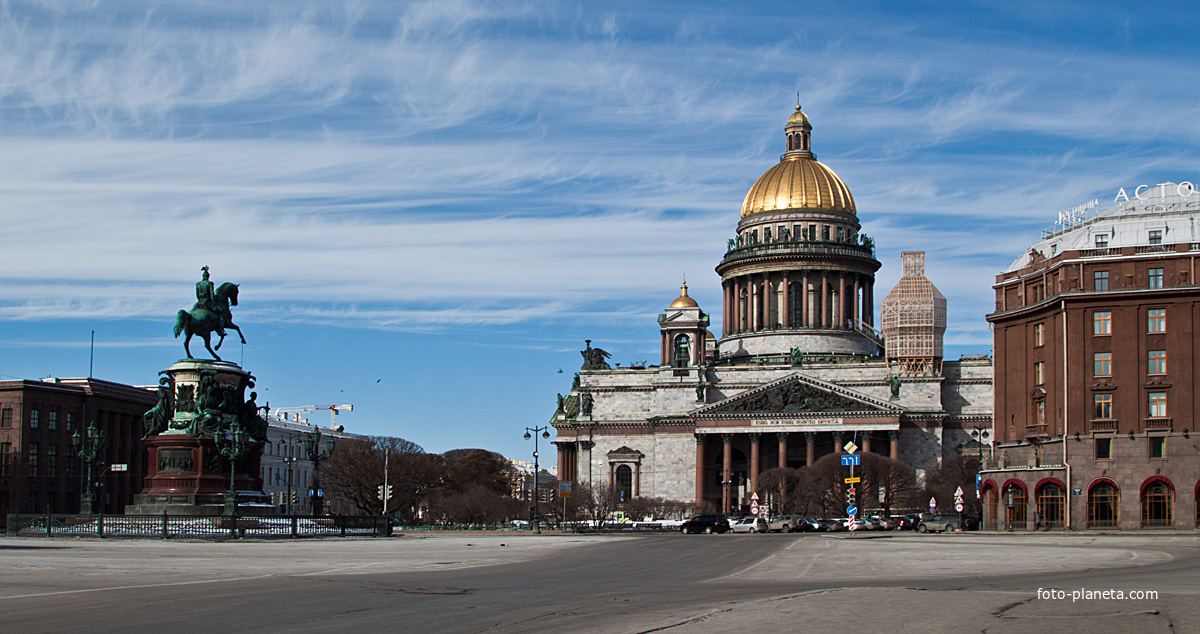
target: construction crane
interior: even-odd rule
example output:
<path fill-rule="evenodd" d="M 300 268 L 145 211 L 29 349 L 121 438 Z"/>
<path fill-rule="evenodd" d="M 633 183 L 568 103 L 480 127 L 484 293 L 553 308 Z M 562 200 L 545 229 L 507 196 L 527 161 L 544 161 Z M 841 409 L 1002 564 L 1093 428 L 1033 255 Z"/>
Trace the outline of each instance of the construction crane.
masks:
<path fill-rule="evenodd" d="M 272 411 L 278 414 L 281 414 L 283 419 L 287 420 L 287 414 L 298 414 L 304 412 L 309 412 L 329 410 L 331 414 L 330 425 L 331 429 L 336 428 L 336 417 L 340 411 L 353 411 L 353 404 L 345 404 L 343 405 L 313 405 L 273 408 Z M 298 415 L 294 422 L 299 422 Z"/>

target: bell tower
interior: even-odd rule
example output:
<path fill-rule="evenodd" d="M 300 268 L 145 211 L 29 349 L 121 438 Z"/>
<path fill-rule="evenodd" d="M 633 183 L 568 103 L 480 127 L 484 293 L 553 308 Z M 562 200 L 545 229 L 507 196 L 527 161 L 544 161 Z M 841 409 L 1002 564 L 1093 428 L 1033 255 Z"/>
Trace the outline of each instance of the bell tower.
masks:
<path fill-rule="evenodd" d="M 679 368 L 700 366 L 705 360 L 706 356 L 709 316 L 700 309 L 696 301 L 688 296 L 688 288 L 685 281 L 681 287 L 681 295 L 671 303 L 666 312 L 658 317 L 661 334 L 661 365 Z"/>

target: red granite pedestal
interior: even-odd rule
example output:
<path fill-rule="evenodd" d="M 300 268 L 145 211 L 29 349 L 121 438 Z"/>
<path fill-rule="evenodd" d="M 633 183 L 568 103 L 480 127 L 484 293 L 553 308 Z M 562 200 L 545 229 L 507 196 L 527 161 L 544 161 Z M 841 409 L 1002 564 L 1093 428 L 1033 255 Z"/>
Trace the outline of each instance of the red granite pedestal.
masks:
<path fill-rule="evenodd" d="M 134 503 L 126 507 L 126 514 L 135 515 L 154 514 L 215 516 L 223 514 L 225 497 L 230 481 L 230 461 L 220 453 L 213 440 L 204 436 L 193 438 L 183 434 L 164 434 L 147 438 L 144 442 L 149 452 L 148 472 L 142 493 L 134 497 Z M 262 491 L 260 468 L 263 443 L 251 441 L 237 463 L 236 484 L 240 516 L 262 516 L 279 515 L 279 510 Z"/>

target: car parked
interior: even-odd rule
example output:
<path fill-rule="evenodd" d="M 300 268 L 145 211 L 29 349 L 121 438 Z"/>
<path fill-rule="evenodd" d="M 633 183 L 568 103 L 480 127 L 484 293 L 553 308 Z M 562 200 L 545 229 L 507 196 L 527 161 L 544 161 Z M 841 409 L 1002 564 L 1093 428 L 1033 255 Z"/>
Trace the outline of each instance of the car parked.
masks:
<path fill-rule="evenodd" d="M 897 518 L 885 517 L 873 517 L 872 519 L 878 522 L 881 530 L 892 530 L 896 528 L 898 523 Z"/>
<path fill-rule="evenodd" d="M 818 522 L 823 526 L 825 531 L 833 532 L 846 530 L 846 525 L 841 520 L 833 519 L 822 519 Z"/>
<path fill-rule="evenodd" d="M 815 529 L 810 525 L 806 524 L 815 520 L 798 515 L 782 515 L 768 519 L 771 532 L 783 532 L 788 533 L 793 532 L 810 531 Z"/>
<path fill-rule="evenodd" d="M 698 515 L 680 525 L 681 532 L 685 534 L 704 533 L 724 533 L 730 531 L 730 524 L 728 519 L 724 516 L 710 515 Z"/>
<path fill-rule="evenodd" d="M 813 532 L 825 530 L 818 520 L 813 518 L 805 517 L 798 522 L 798 530 L 805 532 Z"/>
<path fill-rule="evenodd" d="M 922 533 L 933 531 L 943 532 L 948 531 L 954 531 L 959 529 L 961 520 L 959 514 L 939 514 L 927 519 L 922 520 L 918 526 L 918 531 Z"/>
<path fill-rule="evenodd" d="M 898 523 L 897 530 L 917 530 L 921 520 L 921 514 L 917 513 L 910 513 L 898 518 Z"/>
<path fill-rule="evenodd" d="M 769 531 L 769 525 L 766 519 L 758 517 L 746 517 L 733 522 L 730 526 L 730 530 L 735 533 L 765 533 Z"/>

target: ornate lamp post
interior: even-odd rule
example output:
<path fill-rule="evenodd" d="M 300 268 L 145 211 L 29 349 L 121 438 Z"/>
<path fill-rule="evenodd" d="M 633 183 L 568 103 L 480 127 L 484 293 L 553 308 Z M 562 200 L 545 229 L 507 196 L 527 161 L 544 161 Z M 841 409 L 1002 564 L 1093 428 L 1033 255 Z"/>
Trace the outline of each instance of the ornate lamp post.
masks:
<path fill-rule="evenodd" d="M 93 466 L 106 444 L 106 435 L 96 428 L 94 419 L 83 434 L 77 429 L 70 439 L 76 455 L 84 461 L 86 466 L 86 483 L 81 493 L 80 502 L 80 514 L 94 514 L 94 503 L 96 499 L 93 475 Z"/>
<path fill-rule="evenodd" d="M 308 459 L 312 462 L 313 467 L 310 494 L 311 511 L 313 515 L 320 515 L 322 511 L 322 493 L 319 486 L 317 471 L 320 462 L 329 458 L 333 451 L 336 443 L 335 438 L 327 438 L 325 445 L 325 451 L 321 452 L 321 433 L 319 428 L 304 436 L 304 444 Z"/>
<path fill-rule="evenodd" d="M 225 514 L 230 517 L 238 517 L 238 508 L 236 484 L 236 464 L 238 459 L 245 451 L 248 434 L 237 420 L 230 424 L 230 432 L 225 445 L 219 448 L 220 453 L 230 460 L 230 486 L 226 494 L 225 505 Z"/>
<path fill-rule="evenodd" d="M 526 428 L 526 432 L 523 437 L 527 440 L 532 438 L 535 442 L 535 449 L 533 453 L 534 461 L 533 485 L 532 489 L 534 505 L 534 514 L 531 526 L 532 531 L 537 534 L 540 534 L 539 518 L 540 519 L 538 478 L 540 471 L 537 433 L 541 432 L 541 438 L 545 439 L 549 439 L 548 426 Z"/>

